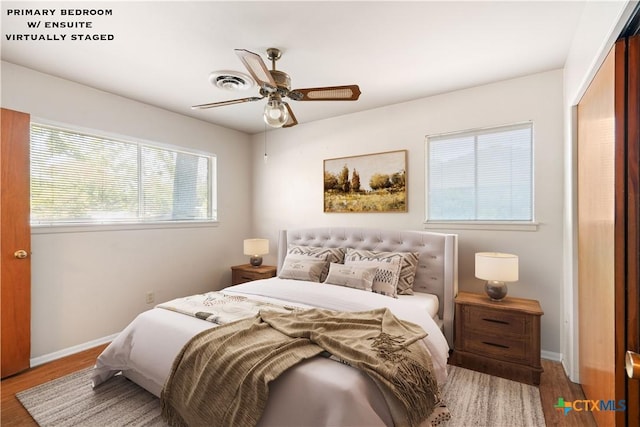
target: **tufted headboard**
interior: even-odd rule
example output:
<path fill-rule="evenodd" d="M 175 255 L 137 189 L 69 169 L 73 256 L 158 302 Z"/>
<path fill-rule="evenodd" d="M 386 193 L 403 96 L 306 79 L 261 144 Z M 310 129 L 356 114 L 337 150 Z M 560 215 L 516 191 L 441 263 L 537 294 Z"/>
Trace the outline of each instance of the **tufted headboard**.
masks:
<path fill-rule="evenodd" d="M 457 235 L 407 230 L 392 230 L 346 227 L 328 227 L 322 228 L 280 230 L 278 249 L 278 271 L 282 268 L 289 244 L 323 247 L 338 247 L 380 251 L 416 252 L 420 255 L 413 288 L 415 291 L 436 294 L 440 301 L 438 314 L 443 323 L 444 333 L 450 347 L 453 348 L 453 331 L 454 299 L 457 294 Z"/>

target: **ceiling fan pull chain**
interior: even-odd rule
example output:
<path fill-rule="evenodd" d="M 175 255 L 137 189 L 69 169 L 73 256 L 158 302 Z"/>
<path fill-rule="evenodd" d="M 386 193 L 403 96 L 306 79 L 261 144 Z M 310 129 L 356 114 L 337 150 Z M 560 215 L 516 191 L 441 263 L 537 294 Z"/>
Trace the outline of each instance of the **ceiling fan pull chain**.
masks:
<path fill-rule="evenodd" d="M 267 126 L 265 122 L 264 127 L 264 162 L 266 165 L 268 161 L 267 148 Z"/>

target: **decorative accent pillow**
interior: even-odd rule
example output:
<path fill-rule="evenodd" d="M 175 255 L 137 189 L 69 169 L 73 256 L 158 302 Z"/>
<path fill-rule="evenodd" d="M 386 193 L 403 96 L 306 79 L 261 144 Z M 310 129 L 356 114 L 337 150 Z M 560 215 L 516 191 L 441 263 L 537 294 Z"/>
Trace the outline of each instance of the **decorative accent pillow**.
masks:
<path fill-rule="evenodd" d="M 287 256 L 291 254 L 298 255 L 304 255 L 323 259 L 331 263 L 344 263 L 345 249 L 343 248 L 330 248 L 298 245 L 290 244 L 288 247 Z M 325 269 L 321 275 L 320 281 L 323 282 L 326 278 L 329 268 L 329 264 L 326 264 Z"/>
<path fill-rule="evenodd" d="M 330 263 L 329 273 L 324 283 L 344 286 L 367 291 L 372 291 L 373 281 L 376 274 L 377 266 L 354 265 L 349 265 L 334 263 Z"/>
<path fill-rule="evenodd" d="M 325 260 L 318 258 L 299 256 L 286 256 L 282 269 L 278 276 L 283 279 L 290 279 L 314 282 L 320 282 L 321 275 L 327 263 Z"/>
<path fill-rule="evenodd" d="M 327 261 L 335 263 L 343 263 L 345 252 L 345 248 L 330 248 L 322 247 L 306 246 L 289 244 L 287 254 L 296 254 L 312 256 L 320 258 L 324 257 Z"/>
<path fill-rule="evenodd" d="M 392 297 L 397 299 L 397 286 L 399 281 L 402 264 L 400 259 L 393 259 L 386 261 L 351 260 L 345 259 L 345 265 L 362 266 L 366 267 L 371 266 L 376 267 L 376 273 L 373 279 L 372 288 L 373 292 Z"/>
<path fill-rule="evenodd" d="M 388 252 L 376 251 L 360 250 L 348 248 L 345 257 L 345 265 L 353 261 L 378 261 L 391 262 L 391 260 L 399 260 L 401 264 L 400 276 L 397 287 L 397 294 L 404 295 L 413 295 L 412 287 L 415 279 L 415 275 L 418 264 L 419 253 L 407 252 Z"/>

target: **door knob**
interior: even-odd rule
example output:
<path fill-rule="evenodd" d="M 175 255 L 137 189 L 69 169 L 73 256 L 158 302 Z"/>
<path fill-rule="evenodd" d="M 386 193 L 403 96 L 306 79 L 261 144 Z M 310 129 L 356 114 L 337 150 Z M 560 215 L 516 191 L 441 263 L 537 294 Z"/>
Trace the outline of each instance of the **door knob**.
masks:
<path fill-rule="evenodd" d="M 628 377 L 634 379 L 640 379 L 640 354 L 636 353 L 632 351 L 627 351 L 625 359 L 625 366 Z"/>
<path fill-rule="evenodd" d="M 14 254 L 15 258 L 22 259 L 24 259 L 28 257 L 28 253 L 24 250 L 17 250 Z"/>

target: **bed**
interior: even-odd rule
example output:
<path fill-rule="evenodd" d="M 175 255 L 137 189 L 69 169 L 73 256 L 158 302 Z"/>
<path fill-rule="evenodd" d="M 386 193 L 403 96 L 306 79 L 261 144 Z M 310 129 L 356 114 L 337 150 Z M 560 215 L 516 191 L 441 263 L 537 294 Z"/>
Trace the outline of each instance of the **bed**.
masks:
<path fill-rule="evenodd" d="M 283 304 L 301 309 L 313 307 L 344 312 L 358 312 L 387 307 L 397 318 L 417 324 L 428 333 L 424 342 L 432 358 L 434 375 L 440 385 L 446 381 L 448 351 L 452 348 L 454 301 L 457 290 L 457 236 L 452 234 L 359 228 L 332 227 L 286 230 L 280 231 L 278 247 L 278 277 L 255 281 L 225 288 L 219 293 L 225 297 L 247 297 L 262 304 Z M 393 419 L 382 393 L 369 376 L 354 368 L 323 357 L 314 357 L 293 366 L 269 384 L 269 397 L 259 422 L 260 426 L 298 426 L 303 425 L 326 426 L 360 426 L 393 425 Z M 197 334 L 215 327 L 213 323 L 159 306 L 141 314 L 119 334 L 97 359 L 92 376 L 94 388 L 119 373 L 159 397 L 175 359 L 187 342 Z M 295 253 L 302 248 L 326 251 L 345 250 L 353 257 L 343 262 L 363 271 L 369 267 L 366 262 L 359 264 L 352 259 L 356 256 L 375 254 L 415 254 L 417 261 L 414 267 L 410 295 L 389 296 L 383 293 L 368 292 L 349 286 L 314 282 L 286 276 Z"/>

